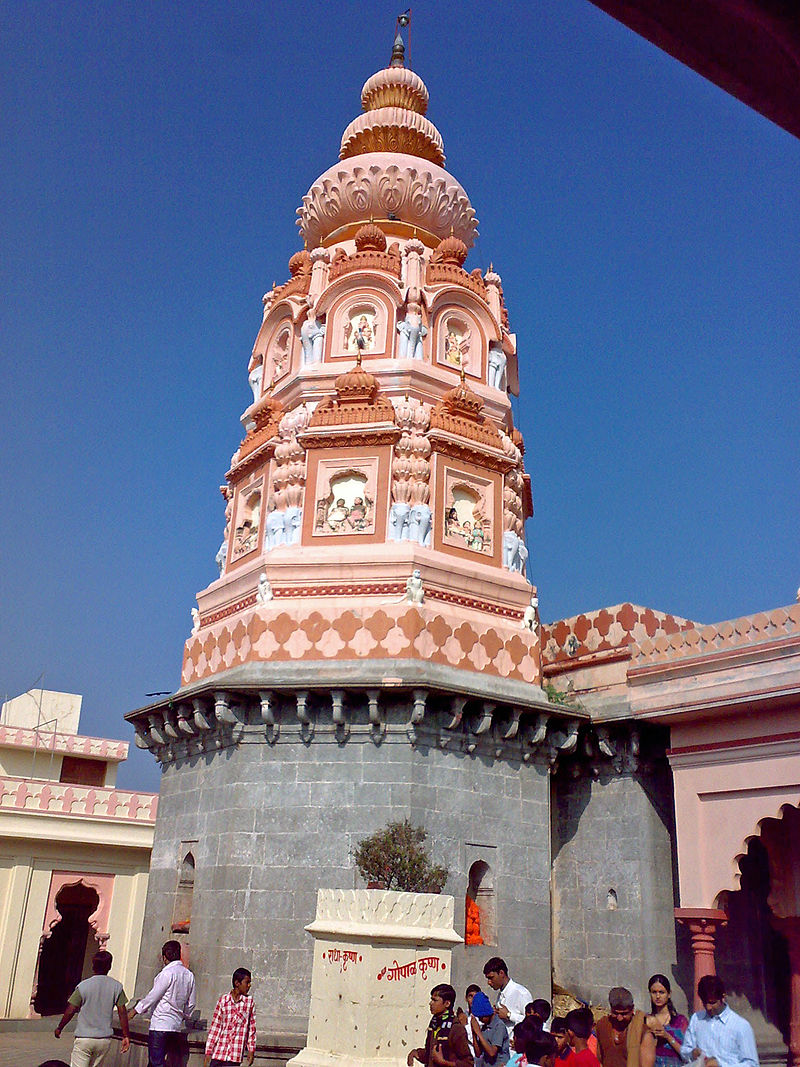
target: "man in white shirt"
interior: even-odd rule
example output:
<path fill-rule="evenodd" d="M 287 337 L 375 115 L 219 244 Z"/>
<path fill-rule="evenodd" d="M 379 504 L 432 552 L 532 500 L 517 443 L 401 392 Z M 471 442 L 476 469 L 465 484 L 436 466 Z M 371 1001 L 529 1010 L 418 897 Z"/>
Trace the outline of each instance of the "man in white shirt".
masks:
<path fill-rule="evenodd" d="M 522 985 L 513 981 L 509 977 L 506 963 L 502 958 L 493 957 L 485 964 L 483 971 L 488 983 L 492 989 L 499 991 L 495 1008 L 496 1015 L 502 1019 L 511 1035 L 515 1026 L 522 1021 L 525 1016 L 525 1006 L 533 1000 L 530 991 Z"/>
<path fill-rule="evenodd" d="M 169 940 L 162 947 L 163 968 L 156 977 L 152 988 L 136 1005 L 129 1018 L 139 1014 L 151 1016 L 148 1038 L 149 1067 L 164 1067 L 168 1050 L 182 1053 L 186 1040 L 183 1032 L 195 1009 L 195 980 L 193 975 L 181 962 L 181 946 L 177 940 Z"/>
<path fill-rule="evenodd" d="M 705 1010 L 692 1014 L 680 1052 L 682 1059 L 687 1063 L 704 1057 L 705 1067 L 759 1067 L 758 1054 L 752 1028 L 748 1022 L 736 1013 L 727 1005 L 724 984 L 718 976 L 706 975 L 699 980 L 697 992 Z"/>

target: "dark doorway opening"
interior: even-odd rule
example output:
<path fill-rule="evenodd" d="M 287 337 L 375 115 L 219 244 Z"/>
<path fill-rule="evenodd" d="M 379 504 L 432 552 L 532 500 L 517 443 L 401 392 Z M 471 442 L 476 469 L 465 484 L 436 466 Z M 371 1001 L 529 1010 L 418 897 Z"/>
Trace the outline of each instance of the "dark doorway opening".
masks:
<path fill-rule="evenodd" d="M 62 887 L 54 903 L 61 917 L 43 942 L 40 955 L 37 988 L 33 1003 L 34 1011 L 43 1016 L 63 1013 L 68 999 L 78 982 L 91 973 L 91 956 L 101 948 L 88 921 L 99 905 L 99 897 L 96 890 L 79 883 Z"/>

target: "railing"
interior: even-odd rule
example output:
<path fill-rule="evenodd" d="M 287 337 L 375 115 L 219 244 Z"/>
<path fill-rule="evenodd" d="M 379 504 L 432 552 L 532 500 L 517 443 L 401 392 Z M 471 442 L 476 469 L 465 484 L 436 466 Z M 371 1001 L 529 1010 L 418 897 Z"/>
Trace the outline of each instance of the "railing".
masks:
<path fill-rule="evenodd" d="M 90 737 L 74 734 L 52 733 L 41 728 L 26 728 L 0 725 L 0 746 L 8 746 L 31 750 L 44 750 L 58 754 L 67 754 L 101 759 L 118 762 L 127 759 L 129 743 L 108 739 Z"/>
<path fill-rule="evenodd" d="M 102 819 L 141 824 L 154 824 L 156 815 L 158 794 L 126 791 L 109 788 L 70 785 L 46 781 L 41 782 L 23 778 L 0 776 L 0 812 L 65 815 L 83 818 Z"/>

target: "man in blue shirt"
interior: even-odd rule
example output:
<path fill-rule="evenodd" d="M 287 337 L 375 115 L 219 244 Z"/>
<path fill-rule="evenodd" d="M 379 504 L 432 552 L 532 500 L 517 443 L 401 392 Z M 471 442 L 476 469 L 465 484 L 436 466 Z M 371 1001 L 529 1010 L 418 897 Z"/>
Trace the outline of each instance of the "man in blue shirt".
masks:
<path fill-rule="evenodd" d="M 693 1014 L 688 1026 L 681 1049 L 681 1057 L 687 1063 L 705 1056 L 705 1067 L 760 1067 L 754 1035 L 751 1025 L 727 1005 L 724 984 L 718 976 L 706 975 L 698 982 L 698 995 L 704 1006 L 704 1010 Z"/>

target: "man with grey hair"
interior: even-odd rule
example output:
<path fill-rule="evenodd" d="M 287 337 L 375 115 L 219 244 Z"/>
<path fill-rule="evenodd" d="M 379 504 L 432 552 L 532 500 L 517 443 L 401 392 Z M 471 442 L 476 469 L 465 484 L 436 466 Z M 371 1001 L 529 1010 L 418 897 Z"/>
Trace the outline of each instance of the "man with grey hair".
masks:
<path fill-rule="evenodd" d="M 639 1053 L 645 1018 L 644 1012 L 635 1009 L 632 993 L 624 987 L 613 987 L 609 992 L 609 1014 L 597 1021 L 595 1029 L 598 1043 L 597 1055 L 604 1067 L 639 1067 L 640 1061 Z"/>

